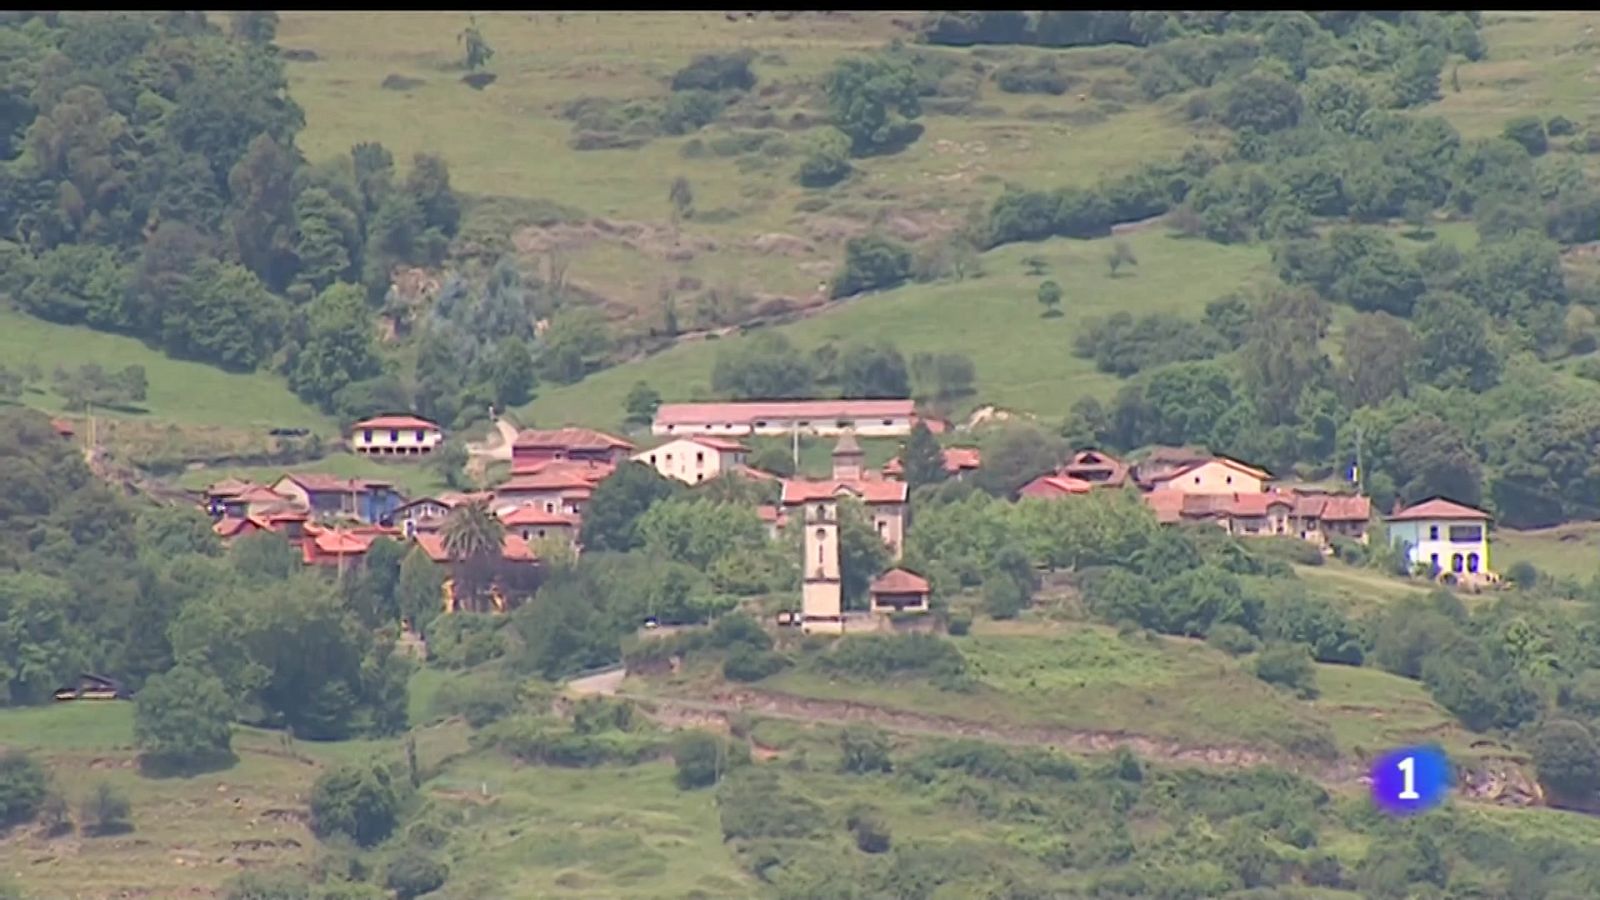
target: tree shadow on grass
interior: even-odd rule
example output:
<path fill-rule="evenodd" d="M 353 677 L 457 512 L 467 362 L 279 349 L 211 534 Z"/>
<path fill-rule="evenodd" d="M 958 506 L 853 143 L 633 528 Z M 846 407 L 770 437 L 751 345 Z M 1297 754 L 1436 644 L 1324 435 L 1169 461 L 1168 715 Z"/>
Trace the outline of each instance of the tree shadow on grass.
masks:
<path fill-rule="evenodd" d="M 231 751 L 210 753 L 194 757 L 179 758 L 142 754 L 138 759 L 138 765 L 141 775 L 148 778 L 157 779 L 187 778 L 230 769 L 239 762 L 238 756 Z"/>

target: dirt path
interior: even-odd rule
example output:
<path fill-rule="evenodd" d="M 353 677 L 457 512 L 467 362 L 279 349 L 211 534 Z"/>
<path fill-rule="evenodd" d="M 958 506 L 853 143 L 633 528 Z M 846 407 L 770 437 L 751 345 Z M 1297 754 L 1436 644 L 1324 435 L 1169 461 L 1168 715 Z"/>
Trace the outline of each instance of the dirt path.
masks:
<path fill-rule="evenodd" d="M 1125 747 L 1145 759 L 1167 763 L 1221 769 L 1270 765 L 1300 774 L 1338 792 L 1362 788 L 1368 781 L 1365 761 L 1349 758 L 1324 762 L 1237 744 L 1199 744 L 1123 732 L 1044 726 L 1002 725 L 890 709 L 847 701 L 822 700 L 748 690 L 721 691 L 700 699 L 652 696 L 621 691 L 619 673 L 605 673 L 609 694 L 634 701 L 651 717 L 667 727 L 726 727 L 732 715 L 741 714 L 831 726 L 867 721 L 889 732 L 923 737 L 970 738 L 1008 745 L 1042 747 L 1077 754 L 1103 754 Z M 1520 807 L 1542 804 L 1542 791 L 1517 765 L 1508 762 L 1461 770 L 1460 797 L 1471 802 Z"/>
<path fill-rule="evenodd" d="M 1011 745 L 1045 747 L 1072 753 L 1104 754 L 1125 746 L 1143 758 L 1190 765 L 1227 768 L 1274 765 L 1312 777 L 1331 787 L 1347 787 L 1361 783 L 1365 770 L 1355 761 L 1320 763 L 1240 745 L 1205 745 L 1129 733 L 1044 726 L 998 725 L 934 715 L 893 710 L 847 701 L 822 700 L 753 691 L 721 692 L 702 699 L 651 696 L 614 690 L 613 695 L 635 701 L 661 723 L 676 726 L 705 725 L 742 712 L 769 718 L 833 725 L 868 722 L 890 732 L 929 737 L 964 737 Z"/>

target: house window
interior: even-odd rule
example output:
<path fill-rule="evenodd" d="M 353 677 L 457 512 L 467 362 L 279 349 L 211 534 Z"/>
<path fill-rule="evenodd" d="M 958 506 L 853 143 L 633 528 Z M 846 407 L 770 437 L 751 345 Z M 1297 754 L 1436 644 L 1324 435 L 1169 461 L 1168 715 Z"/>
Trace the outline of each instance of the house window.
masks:
<path fill-rule="evenodd" d="M 1225 483 L 1230 485 L 1234 482 L 1231 476 L 1227 476 L 1225 479 Z"/>
<path fill-rule="evenodd" d="M 396 444 L 399 440 L 398 436 L 399 432 L 398 429 L 391 429 L 389 432 L 389 441 Z"/>
<path fill-rule="evenodd" d="M 672 453 L 666 453 L 665 458 L 666 462 L 670 463 L 672 460 Z"/>
<path fill-rule="evenodd" d="M 417 429 L 415 432 L 415 440 L 419 443 L 425 442 L 425 433 L 423 429 Z"/>
<path fill-rule="evenodd" d="M 851 423 L 847 420 L 840 419 L 836 421 L 836 427 L 842 429 L 850 427 Z"/>
<path fill-rule="evenodd" d="M 1436 525 L 1429 525 L 1429 540 L 1439 540 L 1439 527 Z"/>
<path fill-rule="evenodd" d="M 877 530 L 880 536 L 885 536 L 887 526 L 887 522 L 881 519 L 876 522 Z"/>
<path fill-rule="evenodd" d="M 656 454 L 651 453 L 649 457 L 649 460 L 652 465 L 656 465 L 657 459 Z"/>
<path fill-rule="evenodd" d="M 373 429 L 365 429 L 363 432 L 363 443 L 371 443 L 373 439 Z"/>
<path fill-rule="evenodd" d="M 887 427 L 888 426 L 892 426 L 893 423 L 891 419 L 882 419 L 882 425 Z"/>
<path fill-rule="evenodd" d="M 540 540 L 546 537 L 546 530 L 541 528 L 537 532 L 537 536 Z"/>
<path fill-rule="evenodd" d="M 809 420 L 802 420 L 798 422 L 798 426 L 802 428 L 809 427 L 811 423 Z"/>
<path fill-rule="evenodd" d="M 1464 562 L 1462 554 L 1457 553 L 1452 555 L 1451 567 L 1453 572 L 1460 573 L 1463 571 L 1463 564 Z"/>
<path fill-rule="evenodd" d="M 1194 484 L 1201 484 L 1201 479 L 1199 476 L 1195 476 L 1193 480 Z"/>
<path fill-rule="evenodd" d="M 1475 525 L 1467 525 L 1465 526 L 1450 526 L 1448 533 L 1451 543 L 1475 543 L 1482 540 L 1482 527 Z"/>
<path fill-rule="evenodd" d="M 704 452 L 696 452 L 696 459 L 697 465 L 703 466 L 704 462 Z"/>
<path fill-rule="evenodd" d="M 545 511 L 548 513 L 553 513 L 555 510 L 555 503 L 547 501 L 545 504 Z"/>
<path fill-rule="evenodd" d="M 1430 555 L 1430 565 L 1435 572 L 1439 569 L 1439 555 L 1436 553 Z"/>
<path fill-rule="evenodd" d="M 1467 571 L 1471 573 L 1476 573 L 1479 571 L 1480 559 L 1478 554 L 1474 553 L 1469 553 L 1467 557 Z"/>
<path fill-rule="evenodd" d="M 767 421 L 763 420 L 757 420 L 755 423 L 755 427 L 760 428 L 766 428 L 768 425 Z"/>

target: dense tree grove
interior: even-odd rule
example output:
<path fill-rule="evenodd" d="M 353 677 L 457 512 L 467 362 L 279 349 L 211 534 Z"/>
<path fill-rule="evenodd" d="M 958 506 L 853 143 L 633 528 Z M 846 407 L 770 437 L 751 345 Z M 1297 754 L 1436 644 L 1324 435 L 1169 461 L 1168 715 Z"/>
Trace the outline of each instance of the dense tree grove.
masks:
<path fill-rule="evenodd" d="M 83 671 L 104 672 L 136 689 L 153 682 L 138 716 L 138 743 L 151 756 L 182 764 L 228 751 L 228 720 L 291 728 L 300 736 L 325 740 L 360 734 L 391 734 L 406 728 L 406 661 L 394 654 L 393 639 L 375 636 L 349 601 L 336 580 L 303 570 L 295 554 L 284 561 L 261 545 L 271 542 L 289 549 L 278 535 L 259 535 L 224 554 L 201 511 L 136 505 L 91 474 L 76 447 L 60 438 L 41 413 L 4 409 L 0 414 L 0 451 L 8 461 L 3 516 L 9 525 L 0 540 L 0 697 L 8 704 L 39 703 Z"/>
<path fill-rule="evenodd" d="M 349 418 L 414 406 L 450 425 L 462 414 L 480 417 L 489 402 L 504 407 L 528 402 L 540 375 L 562 382 L 582 377 L 608 348 L 604 324 L 570 317 L 552 330 L 548 347 L 533 334 L 534 319 L 554 314 L 560 291 L 504 263 L 480 287 L 456 278 L 422 322 L 390 288 L 397 267 L 441 265 L 464 218 L 445 160 L 418 153 L 403 172 L 381 143 L 360 143 L 342 157 L 309 164 L 294 144 L 305 115 L 288 93 L 282 61 L 263 17 L 238 13 L 228 33 L 200 14 L 21 14 L 0 21 L 6 82 L 0 102 L 0 256 L 7 270 L 0 288 L 21 309 L 44 319 L 133 335 L 175 356 L 238 371 L 274 367 L 303 399 Z M 418 362 L 415 395 L 378 350 L 379 317 L 387 318 L 400 338 L 420 329 L 426 351 Z"/>

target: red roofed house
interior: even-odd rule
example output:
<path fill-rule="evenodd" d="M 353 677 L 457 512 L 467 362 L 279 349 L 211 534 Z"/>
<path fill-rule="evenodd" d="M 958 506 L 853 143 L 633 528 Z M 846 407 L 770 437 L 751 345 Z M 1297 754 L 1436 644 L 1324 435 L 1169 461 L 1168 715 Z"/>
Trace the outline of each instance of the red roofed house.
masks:
<path fill-rule="evenodd" d="M 863 478 L 863 454 L 853 436 L 846 433 L 835 448 L 833 458 L 833 478 L 823 481 L 792 479 L 784 481 L 780 504 L 791 514 L 809 502 L 852 496 L 863 502 L 870 514 L 876 530 L 889 546 L 894 559 L 899 559 L 903 551 L 905 533 L 908 486 L 903 482 Z"/>
<path fill-rule="evenodd" d="M 1386 518 L 1392 545 L 1402 547 L 1412 568 L 1428 566 L 1436 573 L 1450 573 L 1459 581 L 1497 581 L 1491 572 L 1488 536 L 1489 514 L 1483 510 L 1435 497 L 1397 511 Z"/>
<path fill-rule="evenodd" d="M 383 415 L 358 422 L 352 427 L 349 443 L 352 451 L 359 454 L 386 456 L 419 456 L 428 454 L 444 440 L 444 433 L 438 425 L 428 420 L 409 415 Z"/>
<path fill-rule="evenodd" d="M 613 466 L 562 461 L 545 464 L 536 474 L 514 475 L 493 490 L 493 506 L 496 511 L 519 506 L 531 505 L 551 513 L 581 514 L 596 486 L 614 471 Z"/>
<path fill-rule="evenodd" d="M 1087 481 L 1063 475 L 1056 474 L 1040 476 L 1022 487 L 1018 493 L 1020 498 L 1052 499 L 1061 497 L 1086 494 L 1094 489 L 1094 485 Z"/>
<path fill-rule="evenodd" d="M 1371 517 L 1371 503 L 1368 497 L 1355 495 L 1319 494 L 1299 493 L 1293 514 L 1299 536 L 1326 549 L 1330 547 L 1332 539 L 1336 537 L 1352 540 L 1365 545 L 1368 541 L 1368 527 Z"/>
<path fill-rule="evenodd" d="M 346 479 L 319 473 L 289 473 L 272 485 L 272 491 L 297 503 L 316 517 L 337 516 L 353 517 L 363 522 L 376 523 L 392 517 L 402 500 L 390 482 L 373 479 Z"/>
<path fill-rule="evenodd" d="M 51 425 L 58 435 L 64 438 L 70 438 L 75 436 L 75 429 L 71 422 L 63 418 L 51 418 Z"/>
<path fill-rule="evenodd" d="M 262 529 L 257 523 L 248 518 L 226 515 L 214 523 L 213 532 L 226 544 L 235 538 L 254 533 Z"/>
<path fill-rule="evenodd" d="M 489 578 L 488 601 L 494 610 L 503 612 L 508 608 L 507 597 L 515 598 L 531 596 L 537 590 L 539 578 L 536 555 L 520 535 L 507 531 L 502 542 L 501 558 Z M 413 538 L 416 544 L 431 561 L 440 564 L 453 564 L 445 546 L 443 535 L 438 533 L 419 533 Z M 445 581 L 442 599 L 445 612 L 459 612 L 466 604 L 467 598 L 457 595 L 453 579 Z"/>
<path fill-rule="evenodd" d="M 778 539 L 782 530 L 787 523 L 788 517 L 786 511 L 780 506 L 763 504 L 757 507 L 757 515 L 767 528 L 769 537 L 774 540 Z"/>
<path fill-rule="evenodd" d="M 689 437 L 672 440 L 659 446 L 634 453 L 631 459 L 651 466 L 664 477 L 672 478 L 691 484 L 702 482 L 746 466 L 750 450 L 746 445 L 731 439 L 715 437 Z"/>
<path fill-rule="evenodd" d="M 967 474 L 981 467 L 981 453 L 977 448 L 963 447 L 949 447 L 942 450 L 943 469 L 953 479 L 959 480 Z M 883 467 L 885 477 L 897 479 L 903 477 L 903 462 L 899 456 L 889 460 Z"/>
<path fill-rule="evenodd" d="M 1126 465 L 1111 455 L 1092 449 L 1076 452 L 1069 462 L 1060 468 L 1057 474 L 1089 482 L 1097 486 L 1112 487 L 1120 487 L 1127 481 L 1128 470 Z"/>
<path fill-rule="evenodd" d="M 513 443 L 512 450 L 514 471 L 529 463 L 550 460 L 588 461 L 612 465 L 620 464 L 634 448 L 633 444 L 623 439 L 587 428 L 568 427 L 554 430 L 525 430 L 519 433 Z"/>
<path fill-rule="evenodd" d="M 304 529 L 301 543 L 303 560 L 307 565 L 344 565 L 361 560 L 376 540 L 383 537 L 397 538 L 400 534 L 394 529 L 370 526 L 358 526 L 351 528 L 327 528 L 309 522 Z"/>
<path fill-rule="evenodd" d="M 904 436 L 909 434 L 915 421 L 914 403 L 910 400 L 787 400 L 713 403 L 670 403 L 658 408 L 652 426 L 652 434 L 662 436 L 718 435 L 723 436 L 802 434 L 837 435 L 848 430 L 866 436 Z"/>
<path fill-rule="evenodd" d="M 1146 481 L 1149 490 L 1175 490 L 1193 494 L 1260 493 L 1272 477 L 1265 471 L 1225 457 L 1215 457 L 1173 467 L 1148 477 Z"/>
<path fill-rule="evenodd" d="M 1143 495 L 1142 499 L 1163 525 L 1184 522 L 1213 522 L 1235 536 L 1290 536 L 1313 542 L 1326 552 L 1334 535 L 1365 543 L 1370 512 L 1370 498 L 1347 495 L 1310 495 L 1287 491 L 1227 494 L 1200 494 L 1177 490 L 1154 490 Z"/>
<path fill-rule="evenodd" d="M 929 610 L 930 585 L 924 578 L 906 569 L 897 567 L 885 572 L 872 582 L 869 589 L 871 611 L 877 613 L 925 612 Z"/>
<path fill-rule="evenodd" d="M 500 520 L 508 533 L 518 536 L 525 542 L 554 538 L 564 539 L 570 544 L 576 545 L 579 521 L 578 517 L 569 513 L 549 512 L 534 505 L 525 505 L 505 509 L 499 515 Z"/>

